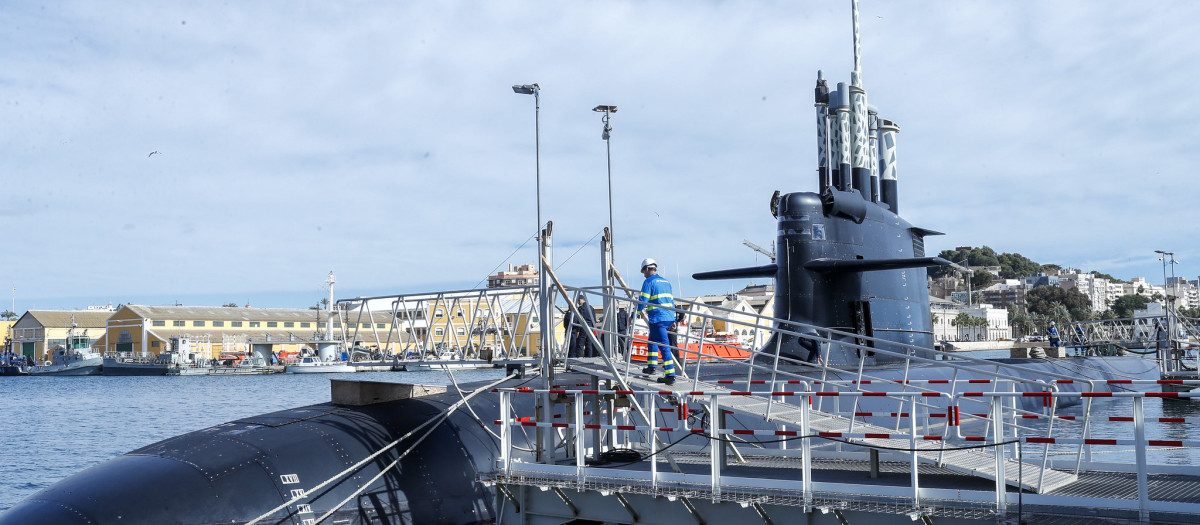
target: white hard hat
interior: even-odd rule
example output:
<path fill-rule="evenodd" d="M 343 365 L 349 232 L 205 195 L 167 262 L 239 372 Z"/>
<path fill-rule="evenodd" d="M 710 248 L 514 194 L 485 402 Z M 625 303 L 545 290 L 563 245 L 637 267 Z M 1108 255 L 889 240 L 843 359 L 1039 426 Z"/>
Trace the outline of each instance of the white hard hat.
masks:
<path fill-rule="evenodd" d="M 644 269 L 650 267 L 657 268 L 657 264 L 655 260 L 651 258 L 645 258 L 641 264 L 640 269 Z"/>
<path fill-rule="evenodd" d="M 1056 325 L 1055 324 L 1055 322 L 1054 321 L 1050 321 L 1049 325 L 1050 324 L 1052 326 Z"/>

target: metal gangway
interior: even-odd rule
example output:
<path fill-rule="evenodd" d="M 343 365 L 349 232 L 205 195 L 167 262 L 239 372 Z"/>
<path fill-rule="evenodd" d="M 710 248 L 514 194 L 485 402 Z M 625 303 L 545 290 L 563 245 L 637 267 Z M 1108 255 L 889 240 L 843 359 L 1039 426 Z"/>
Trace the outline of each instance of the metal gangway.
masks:
<path fill-rule="evenodd" d="M 1063 345 L 1078 355 L 1118 355 L 1129 354 L 1152 355 L 1157 360 L 1163 378 L 1176 379 L 1198 379 L 1197 371 L 1200 366 L 1200 352 L 1196 349 L 1200 340 L 1200 319 L 1182 317 L 1172 308 L 1168 308 L 1165 315 L 1075 322 L 1064 326 Z"/>
<path fill-rule="evenodd" d="M 395 354 L 398 364 L 419 363 L 447 366 L 470 364 L 481 366 L 507 362 L 533 362 L 540 335 L 538 328 L 538 291 L 536 286 L 510 287 L 392 295 L 338 300 L 338 309 L 353 328 L 346 331 L 345 340 L 362 339 L 361 331 L 369 331 L 371 339 L 383 342 L 385 347 L 398 349 Z M 379 314 L 386 314 L 389 320 L 383 329 L 370 320 L 378 318 Z"/>
<path fill-rule="evenodd" d="M 1135 521 L 1191 522 L 1200 511 L 1200 478 L 1176 466 L 1152 463 L 1162 449 L 1192 451 L 1197 441 L 1155 438 L 1176 434 L 1174 418 L 1146 419 L 1142 405 L 1195 395 L 1161 389 L 1193 389 L 1197 381 L 1113 377 L 1098 379 L 1066 366 L 1032 369 L 1022 365 L 918 348 L 842 330 L 792 323 L 784 331 L 772 318 L 676 299 L 676 310 L 701 328 L 734 318 L 755 328 L 746 361 L 702 353 L 709 336 L 705 330 L 680 330 L 677 347 L 679 382 L 669 388 L 641 375 L 631 347 L 638 333 L 616 333 L 607 315 L 601 315 L 595 327 L 576 326 L 600 352 L 597 358 L 569 358 L 558 345 L 546 387 L 506 391 L 498 421 L 504 455 L 498 472 L 481 480 L 495 486 L 505 501 L 500 522 L 557 523 L 572 519 L 620 522 L 668 522 L 672 512 L 687 512 L 700 524 L 741 514 L 769 523 L 786 522 L 812 512 L 878 517 L 899 514 L 922 520 L 945 516 L 990 522 L 1013 514 L 1045 516 L 1122 516 Z M 758 348 L 759 333 L 813 339 L 823 350 L 853 351 L 860 361 L 836 366 L 788 359 L 773 348 Z M 639 303 L 628 286 L 570 287 L 548 270 L 555 310 L 560 300 L 579 320 L 572 298 L 586 294 L 592 304 L 623 305 L 633 312 Z M 521 442 L 536 444 L 535 460 L 516 452 L 512 437 L 531 428 L 537 435 Z M 513 414 L 511 398 L 520 395 L 538 396 L 537 412 Z M 1164 478 L 1187 489 L 1181 493 L 1157 489 Z M 1118 437 L 1111 434 L 1116 423 L 1133 424 Z M 933 367 L 941 371 L 941 379 L 921 379 Z M 1120 413 L 1114 411 L 1113 400 L 1128 401 Z M 691 445 L 684 439 L 699 435 L 705 438 Z"/>

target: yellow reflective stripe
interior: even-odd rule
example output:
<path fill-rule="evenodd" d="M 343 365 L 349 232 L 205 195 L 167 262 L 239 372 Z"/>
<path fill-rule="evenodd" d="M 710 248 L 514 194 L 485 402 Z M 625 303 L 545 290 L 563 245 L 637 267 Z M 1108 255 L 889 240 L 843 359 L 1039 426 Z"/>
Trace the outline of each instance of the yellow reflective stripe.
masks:
<path fill-rule="evenodd" d="M 647 298 L 648 300 L 651 296 L 647 293 L 642 291 L 640 295 L 644 298 Z"/>
<path fill-rule="evenodd" d="M 664 298 L 664 297 L 673 300 L 673 295 L 670 293 L 666 293 L 650 296 L 646 293 L 642 293 L 642 295 L 647 297 L 651 300 L 654 300 Z"/>

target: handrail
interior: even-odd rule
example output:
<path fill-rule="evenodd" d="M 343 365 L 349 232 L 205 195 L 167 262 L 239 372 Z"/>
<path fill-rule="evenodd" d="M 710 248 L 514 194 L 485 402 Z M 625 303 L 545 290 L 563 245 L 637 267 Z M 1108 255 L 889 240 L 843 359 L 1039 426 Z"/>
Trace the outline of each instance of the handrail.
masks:
<path fill-rule="evenodd" d="M 1160 447 L 1200 447 L 1200 440 L 1176 439 L 1147 439 L 1145 425 L 1152 422 L 1179 423 L 1178 418 L 1146 418 L 1141 405 L 1146 398 L 1200 398 L 1200 392 L 966 392 L 940 395 L 948 401 L 946 413 L 920 413 L 915 401 L 936 395 L 919 392 L 864 392 L 778 391 L 773 388 L 767 391 L 732 390 L 690 391 L 575 388 L 496 388 L 501 397 L 500 418 L 493 422 L 500 426 L 504 451 L 499 469 L 502 476 L 515 476 L 525 468 L 513 463 L 508 448 L 512 445 L 510 427 L 532 427 L 564 429 L 575 433 L 575 464 L 568 467 L 543 466 L 542 474 L 569 468 L 578 490 L 585 490 L 607 471 L 587 464 L 581 452 L 585 450 L 586 430 L 619 431 L 638 431 L 654 435 L 667 432 L 704 436 L 715 444 L 709 447 L 709 472 L 705 477 L 715 498 L 738 485 L 742 477 L 722 475 L 723 461 L 715 446 L 736 436 L 767 438 L 772 442 L 790 439 L 801 440 L 802 476 L 798 482 L 774 478 L 773 483 L 801 492 L 805 501 L 812 501 L 814 487 L 811 475 L 812 448 L 808 446 L 812 439 L 831 439 L 866 447 L 882 447 L 877 440 L 908 440 L 909 447 L 898 451 L 911 457 L 912 506 L 919 509 L 921 494 L 916 463 L 919 454 L 959 449 L 985 447 L 993 450 L 997 460 L 995 508 L 1001 515 L 1018 495 L 1009 493 L 1005 485 L 1013 482 L 1004 472 L 1004 461 L 1012 459 L 1027 467 L 1016 483 L 1041 487 L 1050 471 L 1047 460 L 1050 445 L 1108 446 L 1135 447 L 1139 514 L 1146 521 L 1152 506 L 1148 491 L 1149 469 L 1146 459 L 1146 449 Z M 694 428 L 688 414 L 688 403 L 707 405 L 712 414 L 721 410 L 722 400 L 741 396 L 817 398 L 826 397 L 866 398 L 886 396 L 905 400 L 909 410 L 900 415 L 909 418 L 908 430 L 887 432 L 826 430 L 816 431 L 809 427 L 809 416 L 814 409 L 809 402 L 797 403 L 801 415 L 799 428 L 785 429 L 721 427 L 716 418 L 709 419 L 707 428 Z M 1042 430 L 1032 429 L 1008 436 L 1002 423 L 1013 414 L 1005 402 L 1029 397 L 1049 399 L 1068 398 L 1090 399 L 1100 397 L 1128 399 L 1134 404 L 1134 416 L 1112 419 L 1135 423 L 1135 436 L 1109 438 L 1056 436 L 1052 426 Z M 647 421 L 638 424 L 590 423 L 583 417 L 583 395 L 607 395 L 640 398 L 648 408 L 657 406 L 657 401 L 667 397 L 676 407 L 674 421 L 655 419 L 658 412 L 668 408 L 649 410 Z M 565 396 L 570 399 L 564 413 L 574 415 L 571 421 L 538 421 L 512 412 L 511 397 L 524 394 Z M 987 398 L 993 408 L 988 414 L 975 414 L 991 421 L 992 433 L 964 434 L 958 405 L 969 398 Z M 942 417 L 949 432 L 943 434 L 917 433 L 920 417 Z M 1026 464 L 1020 453 L 1021 445 L 1042 445 L 1045 449 L 1039 466 Z M 667 479 L 660 477 L 652 460 L 649 471 L 629 470 L 621 479 L 644 474 L 655 489 Z M 1072 418 L 1055 414 L 1051 403 L 1045 416 L 1051 420 L 1068 420 Z M 653 438 L 646 443 L 650 458 L 660 450 Z M 1087 499 L 1087 506 L 1104 508 L 1099 496 Z M 768 448 L 758 454 L 774 454 Z M 918 446 L 930 442 L 934 446 Z"/>

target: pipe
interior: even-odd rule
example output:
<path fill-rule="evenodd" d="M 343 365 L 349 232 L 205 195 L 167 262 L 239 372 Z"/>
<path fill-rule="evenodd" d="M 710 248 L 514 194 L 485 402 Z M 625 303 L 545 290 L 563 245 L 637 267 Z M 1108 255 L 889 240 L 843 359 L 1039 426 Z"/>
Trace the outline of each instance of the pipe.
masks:
<path fill-rule="evenodd" d="M 871 200 L 870 164 L 874 161 L 869 157 L 868 131 L 869 125 L 868 119 L 866 91 L 857 86 L 850 86 L 848 94 L 850 98 L 850 113 L 849 117 L 851 133 L 850 142 L 853 179 L 853 185 L 865 200 Z"/>
<path fill-rule="evenodd" d="M 880 119 L 879 128 L 879 147 L 881 176 L 880 181 L 880 193 L 881 201 L 889 207 L 890 211 L 898 214 L 898 188 L 897 165 L 897 153 L 896 136 L 900 130 L 898 124 L 886 119 Z"/>
<path fill-rule="evenodd" d="M 816 87 L 814 93 L 817 123 L 818 169 L 818 179 L 820 191 L 822 192 L 830 185 L 828 130 L 828 107 L 829 91 L 826 81 L 823 77 L 822 71 L 818 70 Z"/>
<path fill-rule="evenodd" d="M 837 157 L 833 160 L 840 174 L 840 185 L 836 185 L 838 190 L 851 191 L 854 183 L 852 177 L 852 147 L 850 98 L 848 88 L 845 83 L 838 83 L 836 114 L 838 131 L 837 136 L 838 146 Z"/>

